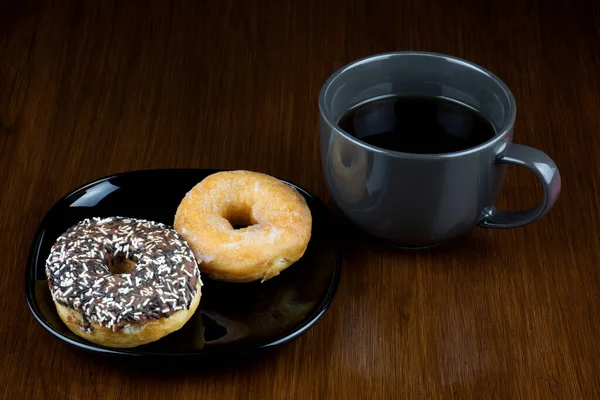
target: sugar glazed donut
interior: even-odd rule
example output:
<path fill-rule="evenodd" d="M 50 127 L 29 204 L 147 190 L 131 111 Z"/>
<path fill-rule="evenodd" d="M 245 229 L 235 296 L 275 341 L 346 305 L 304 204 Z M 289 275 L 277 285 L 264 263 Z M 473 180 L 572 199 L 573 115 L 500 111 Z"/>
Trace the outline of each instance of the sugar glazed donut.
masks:
<path fill-rule="evenodd" d="M 128 348 L 152 342 L 182 327 L 194 313 L 200 301 L 202 284 L 197 263 L 191 250 L 178 233 L 162 224 L 133 218 L 113 217 L 86 219 L 66 231 L 53 246 L 46 262 L 46 273 L 52 297 L 60 317 L 72 332 L 94 343 L 109 347 Z"/>
<path fill-rule="evenodd" d="M 247 282 L 258 280 L 265 281 L 275 276 L 303 256 L 311 236 L 312 216 L 304 198 L 294 189 L 276 178 L 260 173 L 245 171 L 229 171 L 211 174 L 189 191 L 181 202 L 176 213 L 174 227 L 188 242 L 198 260 L 203 260 L 199 265 L 202 272 L 217 280 L 232 282 Z M 235 225 L 248 225 L 239 229 L 235 229 Z"/>

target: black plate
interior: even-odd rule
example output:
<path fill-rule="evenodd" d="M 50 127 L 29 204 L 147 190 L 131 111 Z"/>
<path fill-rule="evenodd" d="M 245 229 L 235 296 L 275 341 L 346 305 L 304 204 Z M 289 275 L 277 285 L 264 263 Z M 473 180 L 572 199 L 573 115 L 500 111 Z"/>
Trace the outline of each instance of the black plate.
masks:
<path fill-rule="evenodd" d="M 217 170 L 174 169 L 135 171 L 102 178 L 79 188 L 64 197 L 53 206 L 42 222 L 35 238 L 29 255 L 26 278 L 26 296 L 29 307 L 37 321 L 47 330 L 62 341 L 83 349 L 99 353 L 127 355 L 195 355 L 245 353 L 282 344 L 298 336 L 310 328 L 325 312 L 334 296 L 340 273 L 339 250 L 334 242 L 333 223 L 325 206 L 305 190 L 287 182 L 305 197 L 313 217 L 312 237 L 304 256 L 278 276 L 264 283 L 224 283 L 215 281 L 203 275 L 204 286 L 199 309 L 183 328 L 154 343 L 131 349 L 112 349 L 93 344 L 73 334 L 59 318 L 50 296 L 44 269 L 45 261 L 54 242 L 66 229 L 87 217 L 105 217 L 117 215 L 152 220 L 172 225 L 177 206 L 186 193 L 197 183 Z"/>

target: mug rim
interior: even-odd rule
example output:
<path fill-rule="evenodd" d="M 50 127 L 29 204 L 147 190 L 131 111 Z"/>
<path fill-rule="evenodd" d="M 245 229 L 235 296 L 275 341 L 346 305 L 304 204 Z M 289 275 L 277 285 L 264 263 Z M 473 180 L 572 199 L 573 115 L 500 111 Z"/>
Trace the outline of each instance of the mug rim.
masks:
<path fill-rule="evenodd" d="M 342 66 L 329 76 L 322 86 L 319 95 L 319 110 L 323 119 L 336 133 L 341 135 L 346 139 L 367 150 L 378 153 L 399 158 L 426 159 L 455 158 L 470 155 L 486 149 L 503 140 L 513 128 L 516 117 L 516 102 L 512 93 L 508 87 L 501 79 L 491 72 L 481 66 L 467 60 L 457 57 L 441 53 L 416 51 L 397 51 L 393 52 L 380 53 L 368 56 L 355 60 Z M 354 67 L 371 62 L 394 57 L 406 57 L 409 56 L 420 56 L 446 59 L 456 63 L 463 64 L 468 67 L 476 70 L 486 75 L 496 83 L 504 92 L 508 99 L 510 107 L 507 120 L 497 134 L 487 141 L 474 147 L 464 150 L 454 152 L 431 154 L 408 153 L 386 149 L 369 144 L 356 138 L 337 126 L 337 122 L 333 121 L 327 110 L 325 103 L 325 95 L 331 84 L 343 74 Z"/>

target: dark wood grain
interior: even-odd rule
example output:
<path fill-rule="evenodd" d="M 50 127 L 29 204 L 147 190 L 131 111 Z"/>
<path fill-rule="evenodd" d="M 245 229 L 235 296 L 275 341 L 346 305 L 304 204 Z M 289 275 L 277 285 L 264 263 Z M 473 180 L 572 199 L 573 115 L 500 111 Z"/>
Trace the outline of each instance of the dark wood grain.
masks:
<path fill-rule="evenodd" d="M 484 398 L 600 399 L 600 92 L 600 8 L 592 1 L 447 0 L 213 1 L 16 1 L 0 2 L 0 248 L 4 267 L 0 271 L 0 399 L 221 398 L 225 399 Z M 515 141 L 541 149 L 553 157 L 563 174 L 563 192 L 554 209 L 543 220 L 521 229 L 495 231 L 476 229 L 464 240 L 436 250 L 411 253 L 388 249 L 349 227 L 343 251 L 343 275 L 336 299 L 326 316 L 304 336 L 267 356 L 234 364 L 167 373 L 126 366 L 89 356 L 54 339 L 37 324 L 27 310 L 23 291 L 25 260 L 37 226 L 50 206 L 69 190 L 103 175 L 135 169 L 191 167 L 244 168 L 281 176 L 311 190 L 331 205 L 319 162 L 317 96 L 326 76 L 348 61 L 377 52 L 409 49 L 441 52 L 467 58 L 495 72 L 513 89 L 518 105 Z M 536 204 L 541 192 L 530 173 L 511 167 L 500 205 L 513 210 Z"/>

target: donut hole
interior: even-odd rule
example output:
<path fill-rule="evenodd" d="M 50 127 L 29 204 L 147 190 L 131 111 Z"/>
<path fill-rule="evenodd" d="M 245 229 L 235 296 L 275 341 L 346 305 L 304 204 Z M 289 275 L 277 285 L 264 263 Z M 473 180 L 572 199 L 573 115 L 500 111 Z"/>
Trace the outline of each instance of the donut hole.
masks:
<path fill-rule="evenodd" d="M 243 205 L 237 206 L 233 205 L 223 211 L 222 217 L 226 219 L 231 225 L 233 229 L 238 230 L 246 228 L 251 226 L 257 224 L 257 221 L 253 218 L 252 213 L 252 208 L 248 206 Z"/>
<path fill-rule="evenodd" d="M 354 154 L 350 154 L 352 153 L 348 151 L 343 151 L 342 150 L 340 159 L 343 166 L 346 167 L 351 167 L 353 163 L 355 156 L 354 158 Z"/>
<path fill-rule="evenodd" d="M 128 273 L 135 268 L 137 263 L 135 259 L 128 258 L 124 253 L 120 254 L 119 253 L 109 257 L 108 262 L 108 267 L 109 271 L 113 274 L 124 274 Z"/>

